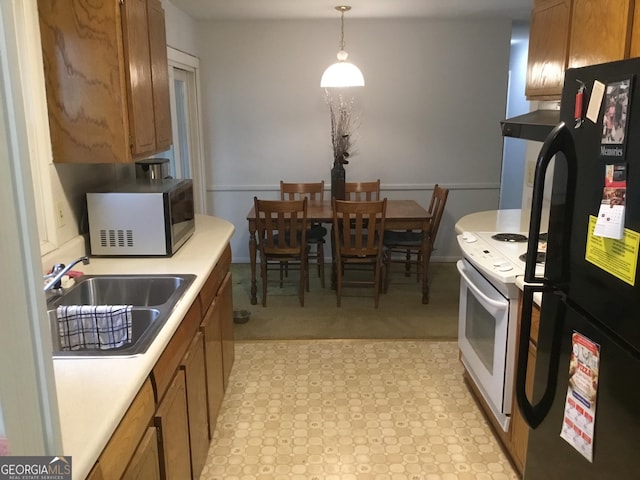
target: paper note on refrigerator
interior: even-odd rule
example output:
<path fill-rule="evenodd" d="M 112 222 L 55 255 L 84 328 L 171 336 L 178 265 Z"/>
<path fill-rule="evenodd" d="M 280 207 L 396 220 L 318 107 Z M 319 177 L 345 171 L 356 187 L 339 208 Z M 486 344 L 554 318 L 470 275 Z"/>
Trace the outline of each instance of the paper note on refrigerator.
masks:
<path fill-rule="evenodd" d="M 609 238 L 620 240 L 624 236 L 625 214 L 626 180 L 627 176 L 626 171 L 626 164 L 608 164 L 605 169 L 605 184 L 597 218 L 594 235 Z"/>
<path fill-rule="evenodd" d="M 572 337 L 572 350 L 569 368 L 569 379 L 562 427 L 560 436 L 589 461 L 593 463 L 593 446 L 599 371 L 600 353 L 600 346 L 574 330 Z"/>

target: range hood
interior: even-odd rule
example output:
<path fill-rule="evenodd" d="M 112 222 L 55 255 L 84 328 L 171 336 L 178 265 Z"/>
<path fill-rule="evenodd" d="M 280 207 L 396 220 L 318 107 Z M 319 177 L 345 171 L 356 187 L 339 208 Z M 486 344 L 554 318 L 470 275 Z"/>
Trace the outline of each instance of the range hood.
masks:
<path fill-rule="evenodd" d="M 560 110 L 541 109 L 532 112 L 501 121 L 502 136 L 511 137 L 543 142 L 552 129 L 559 123 Z"/>

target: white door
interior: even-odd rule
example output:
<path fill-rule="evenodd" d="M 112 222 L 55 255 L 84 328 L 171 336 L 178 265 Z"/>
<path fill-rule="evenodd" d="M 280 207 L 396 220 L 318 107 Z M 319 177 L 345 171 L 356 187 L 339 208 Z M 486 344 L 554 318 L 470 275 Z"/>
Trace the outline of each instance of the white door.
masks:
<path fill-rule="evenodd" d="M 194 192 L 194 208 L 196 213 L 205 213 L 205 193 L 203 160 L 200 130 L 199 79 L 199 62 L 197 58 L 169 47 L 168 52 L 171 112 L 172 120 L 173 142 L 171 149 L 159 155 L 169 159 L 169 173 L 172 177 L 183 179 L 189 178 L 193 180 Z"/>

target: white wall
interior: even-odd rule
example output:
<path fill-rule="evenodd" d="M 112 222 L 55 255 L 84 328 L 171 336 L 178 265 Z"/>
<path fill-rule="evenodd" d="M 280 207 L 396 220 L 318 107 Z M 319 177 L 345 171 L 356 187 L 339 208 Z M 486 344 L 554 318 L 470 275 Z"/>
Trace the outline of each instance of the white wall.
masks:
<path fill-rule="evenodd" d="M 512 33 L 510 59 L 510 72 L 506 118 L 510 118 L 530 112 L 529 103 L 526 99 L 525 95 L 527 60 L 528 56 L 528 40 L 529 30 L 528 25 L 517 24 L 513 26 Z M 516 138 L 504 137 L 503 156 L 501 179 L 500 201 L 499 205 L 500 209 L 516 209 L 521 207 L 525 165 L 526 161 L 526 141 Z"/>
<path fill-rule="evenodd" d="M 197 56 L 198 52 L 197 43 L 196 24 L 194 20 L 181 10 L 176 7 L 168 0 L 162 0 L 162 5 L 165 11 L 165 20 L 167 40 L 168 45 L 178 50 Z"/>
<path fill-rule="evenodd" d="M 467 213 L 497 208 L 502 150 L 499 122 L 505 116 L 511 23 L 507 20 L 379 20 L 347 19 L 345 26 L 346 48 L 365 76 L 366 86 L 355 94 L 361 114 L 356 146 L 357 154 L 347 167 L 347 180 L 381 179 L 383 189 L 389 198 L 414 198 L 426 206 L 435 182 L 451 189 L 433 259 L 451 260 L 459 256 L 452 228 L 456 220 Z M 202 70 L 202 102 L 209 214 L 227 218 L 237 227 L 232 243 L 235 262 L 248 261 L 246 217 L 254 196 L 276 198 L 279 180 L 304 181 L 328 180 L 332 159 L 329 135 L 329 116 L 318 81 L 323 71 L 335 58 L 339 36 L 339 22 L 327 20 L 264 21 L 198 22 L 198 47 Z"/>

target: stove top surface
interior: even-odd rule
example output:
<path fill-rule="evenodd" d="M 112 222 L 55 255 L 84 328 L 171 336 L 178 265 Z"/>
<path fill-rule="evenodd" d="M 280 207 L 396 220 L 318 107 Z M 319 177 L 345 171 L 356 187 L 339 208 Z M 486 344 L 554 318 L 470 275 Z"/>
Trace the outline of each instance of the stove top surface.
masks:
<path fill-rule="evenodd" d="M 514 243 L 526 242 L 528 238 L 526 235 L 518 233 L 496 233 L 491 236 L 491 239 L 498 241 L 507 242 L 516 242 Z"/>

